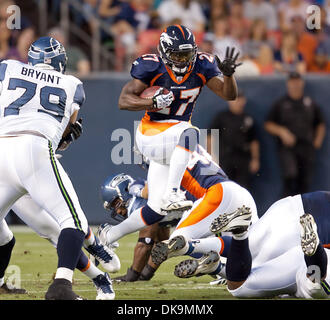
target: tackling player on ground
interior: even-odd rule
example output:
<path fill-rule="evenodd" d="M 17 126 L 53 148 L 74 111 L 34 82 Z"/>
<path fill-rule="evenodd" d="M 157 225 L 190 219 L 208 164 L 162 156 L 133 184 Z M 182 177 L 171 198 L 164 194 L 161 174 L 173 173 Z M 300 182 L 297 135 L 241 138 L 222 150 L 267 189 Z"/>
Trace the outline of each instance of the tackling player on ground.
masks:
<path fill-rule="evenodd" d="M 142 210 L 139 226 L 144 227 L 143 219 L 148 224 L 152 224 L 162 219 L 162 215 L 171 210 L 182 210 L 191 208 L 193 202 L 186 199 L 184 194 L 180 189 L 180 184 L 190 158 L 198 143 L 199 130 L 190 123 L 192 113 L 198 97 L 205 84 L 216 94 L 226 100 L 234 100 L 237 95 L 237 88 L 235 79 L 233 75 L 237 66 L 238 53 L 235 54 L 234 49 L 227 48 L 226 57 L 222 62 L 214 55 L 198 52 L 193 33 L 186 27 L 179 25 L 172 25 L 163 30 L 160 36 L 159 47 L 159 55 L 147 54 L 140 57 L 133 63 L 131 71 L 132 80 L 123 87 L 119 100 L 119 109 L 134 111 L 147 110 L 137 130 L 136 137 L 136 143 L 140 152 L 151 161 L 147 177 L 149 192 L 148 203 Z M 149 86 L 157 86 L 161 87 L 152 99 L 144 99 L 139 96 Z M 170 93 L 164 93 L 163 88 L 169 89 Z"/>
<path fill-rule="evenodd" d="M 281 295 L 288 295 L 300 298 L 330 298 L 330 266 L 328 262 L 330 255 L 330 238 L 329 227 L 330 193 L 325 191 L 318 191 L 284 198 L 274 203 L 260 219 L 249 227 L 246 223 L 251 217 L 249 211 L 243 208 L 236 212 L 225 214 L 220 216 L 212 222 L 211 227 L 212 232 L 232 232 L 233 237 L 228 249 L 226 265 L 222 264 L 220 260 L 209 263 L 207 258 L 212 252 L 197 260 L 186 260 L 176 266 L 176 275 L 183 278 L 212 273 L 217 269 L 220 275 L 228 279 L 228 290 L 233 296 L 243 298 L 252 298 L 273 297 Z"/>

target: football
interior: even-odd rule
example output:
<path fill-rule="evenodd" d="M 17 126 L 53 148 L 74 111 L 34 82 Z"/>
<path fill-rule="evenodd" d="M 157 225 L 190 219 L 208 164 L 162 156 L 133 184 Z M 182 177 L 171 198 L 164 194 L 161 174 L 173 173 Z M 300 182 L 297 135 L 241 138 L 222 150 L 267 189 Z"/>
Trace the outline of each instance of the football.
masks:
<path fill-rule="evenodd" d="M 153 97 L 157 91 L 157 90 L 161 88 L 160 86 L 153 86 L 146 88 L 140 95 L 140 97 L 145 99 L 149 99 L 153 98 Z M 169 93 L 169 90 L 165 89 L 167 88 L 162 88 L 164 89 L 163 92 L 165 94 Z"/>

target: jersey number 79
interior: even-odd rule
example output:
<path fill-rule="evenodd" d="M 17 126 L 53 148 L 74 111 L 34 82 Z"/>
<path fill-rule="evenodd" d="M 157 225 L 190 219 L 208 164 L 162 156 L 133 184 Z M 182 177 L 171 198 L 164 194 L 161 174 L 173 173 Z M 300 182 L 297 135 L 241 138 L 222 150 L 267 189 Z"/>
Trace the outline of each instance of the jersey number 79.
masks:
<path fill-rule="evenodd" d="M 60 122 L 64 116 L 64 114 L 67 96 L 65 90 L 61 88 L 54 87 L 48 86 L 43 86 L 40 91 L 40 105 L 44 108 L 36 110 L 39 112 L 43 112 L 53 116 L 56 120 Z M 16 90 L 17 88 L 21 88 L 25 89 L 25 91 L 22 96 L 21 96 L 6 107 L 4 111 L 4 116 L 13 115 L 19 115 L 19 109 L 29 102 L 36 94 L 37 84 L 29 81 L 17 78 L 11 78 L 9 81 L 8 90 Z M 58 98 L 56 103 L 50 101 L 50 96 L 52 95 L 54 100 L 55 96 Z"/>

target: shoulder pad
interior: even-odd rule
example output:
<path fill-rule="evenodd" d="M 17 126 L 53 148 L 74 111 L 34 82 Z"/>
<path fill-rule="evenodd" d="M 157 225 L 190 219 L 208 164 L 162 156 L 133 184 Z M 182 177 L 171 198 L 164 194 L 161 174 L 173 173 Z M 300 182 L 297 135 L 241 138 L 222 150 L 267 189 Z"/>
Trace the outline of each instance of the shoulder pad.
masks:
<path fill-rule="evenodd" d="M 196 60 L 196 65 L 198 72 L 202 73 L 205 77 L 207 81 L 208 80 L 213 77 L 217 76 L 222 75 L 221 71 L 218 69 L 214 55 L 207 53 L 202 52 L 198 52 Z"/>
<path fill-rule="evenodd" d="M 160 59 L 157 55 L 153 54 L 148 54 L 140 57 L 133 62 L 131 70 L 131 76 L 144 82 L 147 84 L 149 84 L 151 80 L 155 75 L 159 73 L 159 70 L 162 65 L 162 63 Z"/>
<path fill-rule="evenodd" d="M 4 80 L 7 68 L 8 64 L 7 66 L 6 59 L 4 62 L 3 60 L 0 64 L 0 81 L 3 81 Z"/>

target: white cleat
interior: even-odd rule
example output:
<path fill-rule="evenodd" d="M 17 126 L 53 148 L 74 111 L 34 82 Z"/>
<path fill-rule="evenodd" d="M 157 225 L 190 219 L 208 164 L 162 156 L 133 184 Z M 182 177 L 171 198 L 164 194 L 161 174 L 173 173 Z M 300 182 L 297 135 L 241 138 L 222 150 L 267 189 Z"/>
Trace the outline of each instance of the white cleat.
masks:
<path fill-rule="evenodd" d="M 177 265 L 175 267 L 174 275 L 180 278 L 187 278 L 195 276 L 200 276 L 208 274 L 215 271 L 218 267 L 220 262 L 220 257 L 218 253 L 214 251 L 211 251 L 206 254 L 204 254 L 201 258 L 197 259 L 189 259 L 181 262 Z"/>
<path fill-rule="evenodd" d="M 227 285 L 227 280 L 219 275 L 216 275 L 216 279 L 211 281 L 209 284 L 212 285 Z"/>
<path fill-rule="evenodd" d="M 214 233 L 225 232 L 232 232 L 234 235 L 239 236 L 245 233 L 248 229 L 251 223 L 252 213 L 249 207 L 243 206 L 234 211 L 235 212 L 221 214 L 218 218 L 214 219 L 210 227 L 210 231 Z"/>
<path fill-rule="evenodd" d="M 107 237 L 107 233 L 111 230 L 112 226 L 112 225 L 108 223 L 104 223 L 100 225 L 97 230 L 97 236 L 102 244 L 109 247 L 111 246 L 111 243 L 108 242 Z"/>
<path fill-rule="evenodd" d="M 162 199 L 161 208 L 164 211 L 174 211 L 178 210 L 182 211 L 189 210 L 193 206 L 193 202 L 189 200 L 186 199 L 185 194 L 186 193 L 181 190 L 172 190 L 170 194 L 164 198 Z"/>
<path fill-rule="evenodd" d="M 114 300 L 115 298 L 115 293 L 112 286 L 112 282 L 108 274 L 104 273 L 105 274 L 101 274 L 92 280 L 97 290 L 97 293 L 96 300 Z"/>
<path fill-rule="evenodd" d="M 306 213 L 300 217 L 300 222 L 301 230 L 300 234 L 301 240 L 301 246 L 303 251 L 305 255 L 310 256 L 314 255 L 315 252 L 319 244 L 319 240 L 317 230 L 317 226 L 313 217 L 311 214 Z"/>
<path fill-rule="evenodd" d="M 91 259 L 92 262 L 96 265 L 97 265 L 96 261 L 98 261 L 101 265 L 107 272 L 114 273 L 119 271 L 121 266 L 120 260 L 118 256 L 114 253 L 113 246 L 108 246 L 103 242 L 100 240 L 99 235 L 95 237 L 95 243 L 87 247 L 86 250 L 96 259 Z M 98 232 L 99 234 L 99 229 Z"/>

